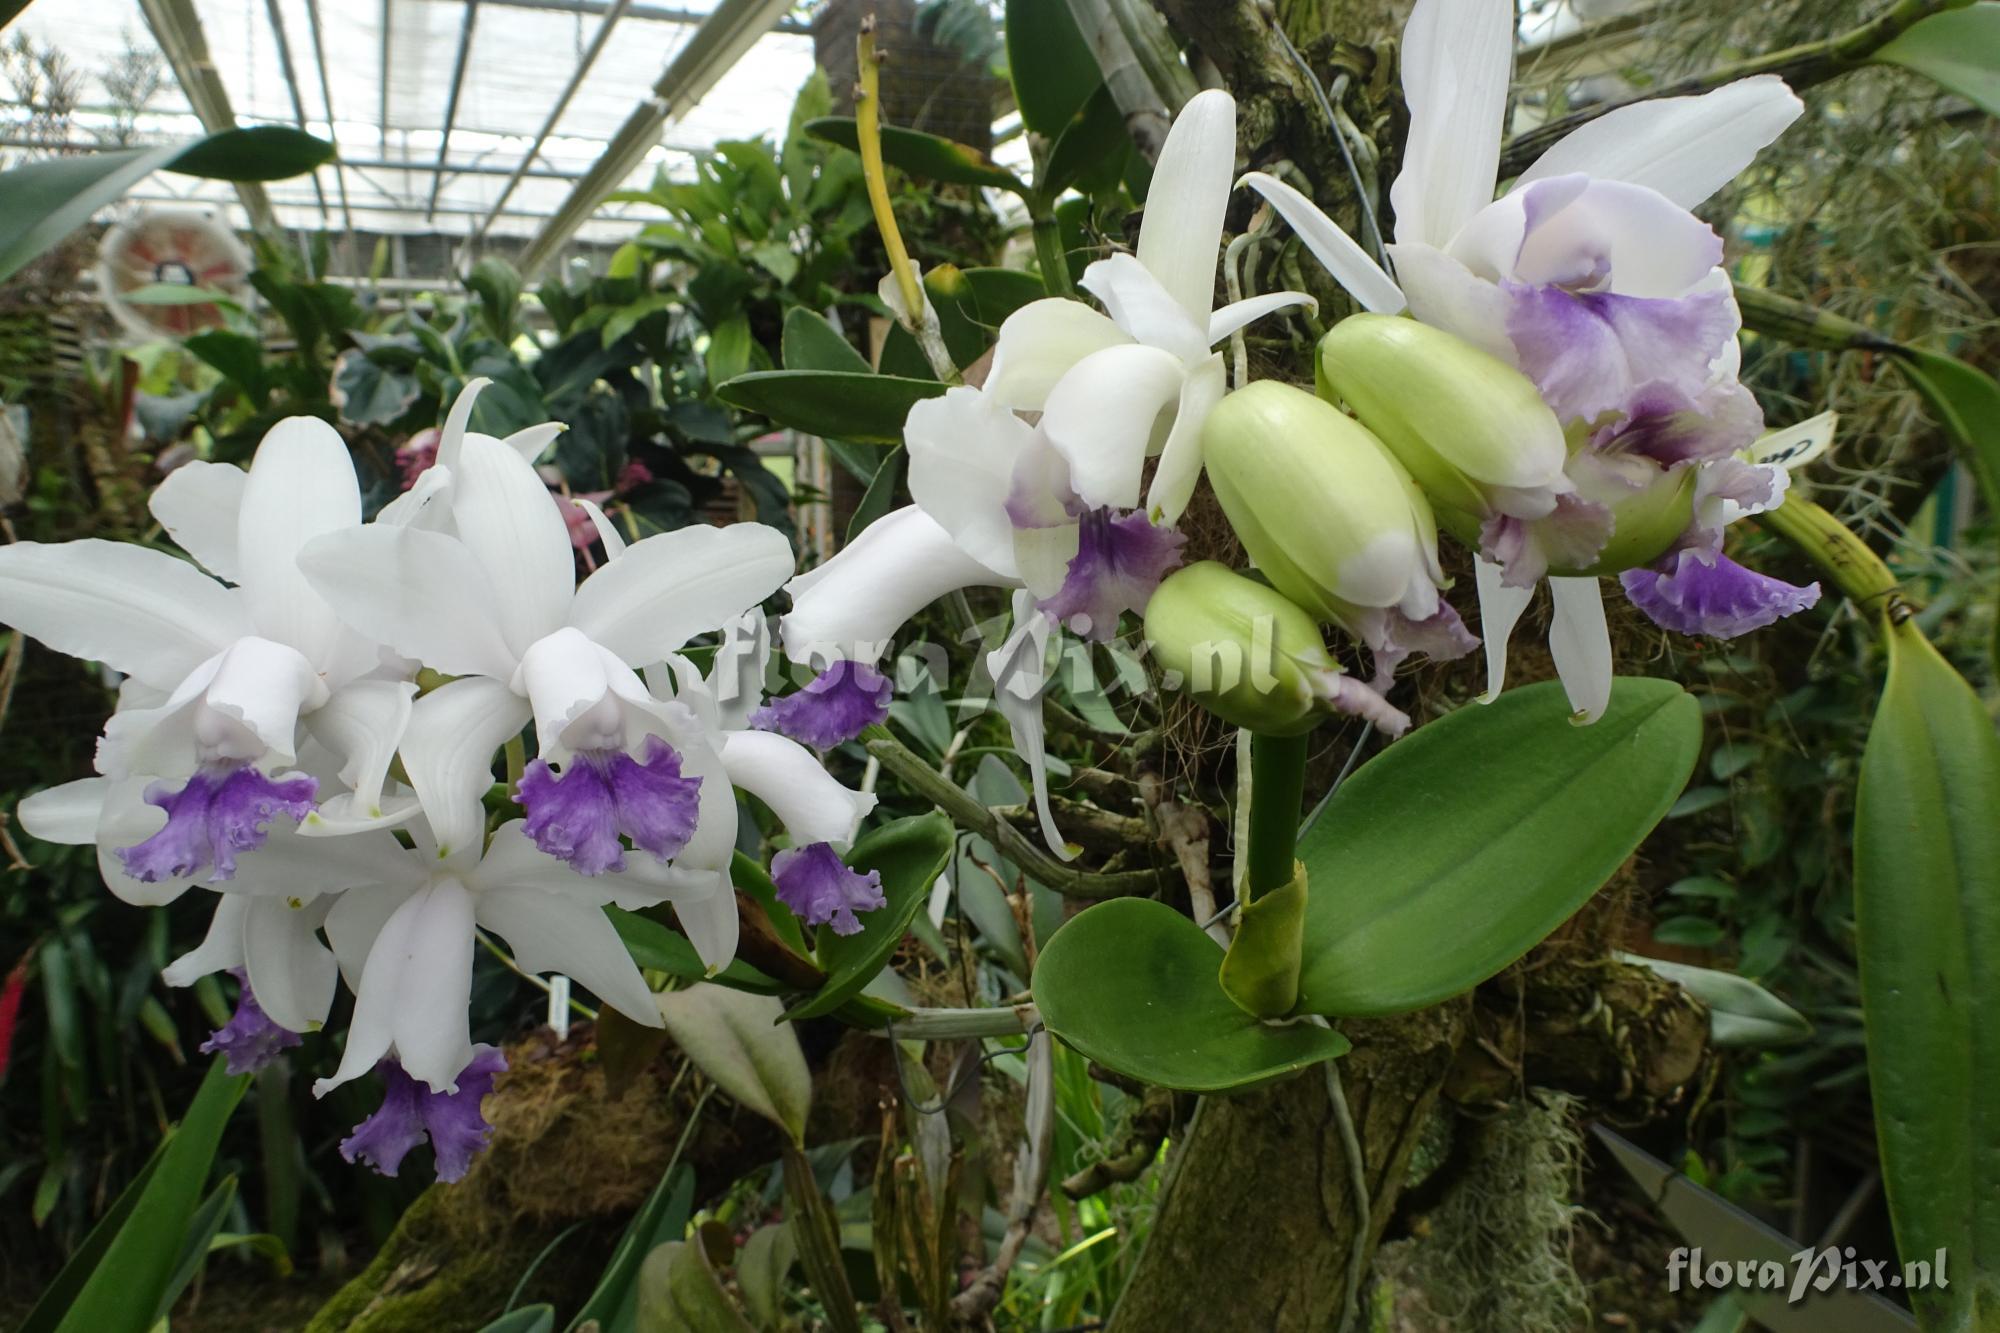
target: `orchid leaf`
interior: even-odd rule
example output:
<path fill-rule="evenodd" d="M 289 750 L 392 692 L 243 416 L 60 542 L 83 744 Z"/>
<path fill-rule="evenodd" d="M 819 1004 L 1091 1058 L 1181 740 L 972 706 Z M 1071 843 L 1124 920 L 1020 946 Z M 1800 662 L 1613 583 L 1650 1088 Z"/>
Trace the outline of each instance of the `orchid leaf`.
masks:
<path fill-rule="evenodd" d="M 835 934 L 830 924 L 819 927 L 817 960 L 829 978 L 823 987 L 783 1016 L 792 1021 L 831 1013 L 856 996 L 890 960 L 950 859 L 953 842 L 952 826 L 944 815 L 934 813 L 897 820 L 866 832 L 844 859 L 851 868 L 878 873 L 886 905 L 859 915 L 863 929 L 852 935 Z"/>
<path fill-rule="evenodd" d="M 887 514 L 893 507 L 906 470 L 906 455 L 904 447 L 900 444 L 891 449 L 871 477 L 867 487 L 850 520 L 845 539 L 846 544 L 852 544 L 867 527 Z"/>
<path fill-rule="evenodd" d="M 1023 196 L 1030 191 L 1025 183 L 972 146 L 923 132 L 887 125 L 881 128 L 883 161 L 919 179 L 948 184 L 998 188 Z M 858 150 L 858 131 L 853 117 L 826 117 L 810 121 L 805 128 L 810 136 L 853 150 Z"/>
<path fill-rule="evenodd" d="M 1468 705 L 1411 733 L 1355 772 L 1299 840 L 1298 854 L 1310 877 L 1299 1010 L 1341 1016 L 1385 1015 L 1424 1007 L 1469 989 L 1515 961 L 1558 926 L 1604 884 L 1669 810 L 1692 772 L 1702 741 L 1696 701 L 1671 681 L 1619 677 L 1604 715 L 1592 726 L 1574 726 L 1560 684 L 1547 682 L 1507 692 L 1490 705 Z"/>
<path fill-rule="evenodd" d="M 1709 1010 L 1711 1044 L 1718 1047 L 1756 1047 L 1797 1041 L 1811 1035 L 1813 1025 L 1803 1015 L 1747 977 L 1730 972 L 1632 954 L 1620 955 L 1625 961 L 1648 968 L 1682 987 Z"/>
<path fill-rule="evenodd" d="M 572 1333 L 591 1326 L 601 1333 L 635 1333 L 638 1273 L 647 1255 L 658 1245 L 680 1238 L 685 1232 L 694 1202 L 694 1172 L 676 1160 L 669 1166 L 625 1231 L 591 1296 L 566 1327 Z"/>
<path fill-rule="evenodd" d="M 1121 897 L 1085 909 L 1056 932 L 1038 958 L 1032 982 L 1034 1001 L 1048 1030 L 1086 1058 L 1153 1086 L 1210 1093 L 1244 1088 L 1288 1075 L 1343 1054 L 1350 1045 L 1340 1034 L 1311 1022 L 1264 1024 L 1230 998 L 1219 978 L 1224 952 L 1195 922 L 1156 900 Z"/>
<path fill-rule="evenodd" d="M 490 1322 L 481 1329 L 479 1333 L 551 1333 L 555 1326 L 555 1311 L 551 1305 L 544 1303 L 511 1310 Z"/>
<path fill-rule="evenodd" d="M 735 1306 L 711 1264 L 704 1245 L 698 1241 L 675 1241 L 659 1246 L 646 1258 L 640 1270 L 637 1330 L 641 1333 L 755 1333 Z"/>
<path fill-rule="evenodd" d="M 1070 12 L 1067 0 L 1006 0 L 1004 32 L 1016 103 L 1028 130 L 1051 138 L 1061 133 L 1103 81 L 1099 65 Z M 1055 193 L 1043 186 L 1046 195 Z"/>
<path fill-rule="evenodd" d="M 2000 1101 L 1994 1097 L 1993 1069 L 2000 1068 L 2000 820 L 2000 740 L 1982 700 L 1908 619 L 1885 627 L 1890 669 L 1861 764 L 1855 819 L 1855 912 L 1871 1091 L 1889 1209 L 1899 1251 L 1907 1260 L 1947 1253 L 1953 1268 L 1951 1285 L 1909 1292 L 1923 1328 L 1968 1329 L 2000 1326 Z"/>
<path fill-rule="evenodd" d="M 686 989 L 660 993 L 655 998 L 666 1029 L 685 1055 L 738 1104 L 779 1126 L 795 1143 L 802 1142 L 812 1089 L 811 1076 L 793 1026 L 780 1022 L 781 1005 L 775 998 L 755 995 L 712 984 L 698 983 Z"/>
<path fill-rule="evenodd" d="M 744 373 L 717 385 L 714 393 L 722 402 L 806 433 L 874 444 L 900 443 L 905 417 L 917 402 L 943 394 L 946 386 L 936 382 L 857 372 L 785 370 Z"/>
<path fill-rule="evenodd" d="M 2000 115 L 2000 1 L 1984 0 L 1980 3 L 1936 13 L 1918 22 L 1873 53 L 1875 62 L 1897 65 L 1927 77 L 1950 92 L 1958 94 L 1993 115 Z"/>
<path fill-rule="evenodd" d="M 606 906 L 604 910 L 635 963 L 640 967 L 688 980 L 711 980 L 722 985 L 757 994 L 776 995 L 782 988 L 779 983 L 740 960 L 733 961 L 712 979 L 694 946 L 684 934 L 646 916 L 612 906 Z"/>
<path fill-rule="evenodd" d="M 872 370 L 867 361 L 825 317 L 803 306 L 795 306 L 787 313 L 782 332 L 781 353 L 784 370 L 827 371 L 866 374 Z"/>

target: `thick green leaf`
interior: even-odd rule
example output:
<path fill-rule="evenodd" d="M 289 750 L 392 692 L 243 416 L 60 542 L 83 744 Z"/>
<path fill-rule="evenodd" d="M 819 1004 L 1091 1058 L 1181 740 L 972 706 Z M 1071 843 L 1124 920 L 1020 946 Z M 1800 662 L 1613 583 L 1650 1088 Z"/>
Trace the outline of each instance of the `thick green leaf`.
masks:
<path fill-rule="evenodd" d="M 2000 515 L 2000 382 L 1960 359 L 1939 353 L 1904 348 L 1902 365 L 1906 373 L 1939 417 L 1980 486 L 1990 509 Z"/>
<path fill-rule="evenodd" d="M 214 329 L 194 334 L 186 339 L 184 345 L 189 352 L 239 386 L 260 408 L 268 397 L 269 389 L 264 369 L 261 345 L 257 339 L 244 334 L 226 330 Z"/>
<path fill-rule="evenodd" d="M 1028 130 L 1052 138 L 1060 133 L 1103 81 L 1099 66 L 1072 18 L 1067 0 L 1007 0 L 1005 8 L 1005 39 L 1017 105 Z"/>
<path fill-rule="evenodd" d="M 1625 953 L 1625 961 L 1649 968 L 1679 985 L 1709 1010 L 1711 1044 L 1720 1047 L 1754 1047 L 1798 1041 L 1812 1034 L 1812 1024 L 1800 1013 L 1749 978 L 1734 973 Z"/>
<path fill-rule="evenodd" d="M 789 1224 L 782 1222 L 761 1227 L 750 1235 L 739 1252 L 736 1264 L 737 1283 L 748 1312 L 760 1328 L 771 1329 L 780 1326 L 783 1310 L 783 1295 L 786 1278 L 797 1259 L 797 1250 Z"/>
<path fill-rule="evenodd" d="M 683 934 L 647 917 L 612 906 L 606 906 L 604 910 L 637 966 L 689 980 L 712 980 L 724 985 L 758 994 L 777 994 L 781 988 L 779 983 L 739 960 L 732 962 L 712 979 L 693 945 Z"/>
<path fill-rule="evenodd" d="M 867 361 L 825 317 L 803 306 L 795 306 L 787 313 L 782 333 L 781 355 L 785 370 L 829 371 L 866 374 L 872 370 Z"/>
<path fill-rule="evenodd" d="M 480 318 L 487 331 L 503 345 L 511 345 L 518 331 L 516 317 L 523 286 L 522 276 L 509 261 L 499 256 L 485 256 L 475 264 L 466 280 L 466 286 L 477 296 Z"/>
<path fill-rule="evenodd" d="M 245 1076 L 228 1076 L 223 1058 L 217 1057 L 183 1120 L 172 1131 L 140 1194 L 65 1309 L 61 1307 L 60 1333 L 100 1333 L 104 1330 L 148 1330 L 181 1258 L 179 1239 L 185 1235 L 196 1212 L 223 1127 L 250 1080 Z M 70 1277 L 67 1267 L 56 1283 L 61 1288 Z M 35 1328 L 40 1305 L 25 1327 Z"/>
<path fill-rule="evenodd" d="M 1939 1248 L 1950 1254 L 1951 1286 L 1909 1293 L 1925 1329 L 2000 1328 L 2000 1102 L 1994 1077 L 2000 1061 L 2000 759 L 1993 719 L 1971 687 L 1924 638 L 1912 620 L 1888 628 L 1889 673 L 1861 764 L 1854 836 L 1856 927 L 1871 1087 L 1886 1190 L 1899 1249 L 1906 1259 L 1930 1258 Z"/>
<path fill-rule="evenodd" d="M 1037 185 L 1051 197 L 1082 181 L 1090 194 L 1116 185 L 1131 143 L 1124 115 L 1107 85 L 1101 86 L 1057 136 Z"/>
<path fill-rule="evenodd" d="M 483 1328 L 479 1333 L 551 1333 L 555 1326 L 555 1312 L 553 1306 L 545 1303 L 520 1308 L 509 1312 L 492 1321 Z"/>
<path fill-rule="evenodd" d="M 858 994 L 889 961 L 947 865 L 953 849 L 952 825 L 944 815 L 934 813 L 897 820 L 864 833 L 845 858 L 848 865 L 862 872 L 878 872 L 886 905 L 860 916 L 864 929 L 852 935 L 835 934 L 830 925 L 819 927 L 817 960 L 829 978 L 823 987 L 784 1016 L 794 1021 L 830 1013 Z"/>
<path fill-rule="evenodd" d="M 305 174 L 335 159 L 334 145 L 290 126 L 268 125 L 217 132 L 182 148 L 162 169 L 184 175 L 236 182 L 275 181 Z"/>
<path fill-rule="evenodd" d="M 87 1234 L 49 1286 L 43 1290 L 17 1333 L 48 1333 L 56 1328 L 63 1315 L 98 1265 L 142 1196 L 158 1167 L 170 1140 L 170 1136 L 158 1145 L 138 1174 L 119 1195 Z"/>
<path fill-rule="evenodd" d="M 747 315 L 738 313 L 717 325 L 711 332 L 706 355 L 706 368 L 710 384 L 718 385 L 737 378 L 751 369 L 754 341 Z"/>
<path fill-rule="evenodd" d="M 1000 188 L 1022 196 L 1028 193 L 1028 186 L 1007 170 L 993 163 L 986 155 L 968 145 L 927 133 L 886 125 L 882 129 L 883 161 L 918 178 L 942 183 Z M 812 121 L 805 127 L 808 134 L 827 142 L 858 151 L 858 131 L 853 117 L 827 117 Z"/>
<path fill-rule="evenodd" d="M 753 995 L 713 984 L 698 983 L 685 990 L 661 993 L 655 998 L 668 1033 L 686 1056 L 738 1104 L 773 1122 L 801 1144 L 811 1097 L 811 1078 L 793 1026 L 779 1021 L 783 1008 L 776 998 Z"/>
<path fill-rule="evenodd" d="M 637 1278 L 646 1256 L 659 1245 L 683 1236 L 693 1207 L 694 1172 L 676 1161 L 671 1162 L 645 1203 L 629 1223 L 593 1293 L 566 1328 L 572 1333 L 590 1323 L 600 1333 L 632 1333 L 636 1326 Z"/>
<path fill-rule="evenodd" d="M 871 524 L 884 516 L 892 509 L 906 469 L 906 451 L 899 443 L 891 450 L 873 475 L 851 518 L 844 542 L 851 544 Z"/>
<path fill-rule="evenodd" d="M 1985 0 L 1967 7 L 1934 14 L 1911 27 L 1875 52 L 1874 61 L 1895 64 L 1924 75 L 1950 91 L 1968 99 L 1992 115 L 2000 115 L 2000 2 Z"/>
<path fill-rule="evenodd" d="M 645 1260 L 639 1276 L 638 1333 L 755 1333 L 728 1295 L 699 1241 L 675 1242 L 658 1247 Z"/>
<path fill-rule="evenodd" d="M 1239 1088 L 1278 1078 L 1343 1054 L 1350 1044 L 1339 1034 L 1309 1021 L 1270 1025 L 1253 1017 L 1225 994 L 1218 976 L 1224 952 L 1196 923 L 1160 902 L 1144 899 L 1114 899 L 1086 909 L 1056 932 L 1037 960 L 1032 986 L 1035 1003 L 1048 1029 L 1073 1049 L 1108 1068 L 1156 1086 L 1206 1093 Z"/>
<path fill-rule="evenodd" d="M 907 413 L 917 402 L 941 395 L 947 387 L 940 383 L 883 375 L 850 372 L 777 370 L 747 372 L 718 385 L 714 393 L 722 402 L 807 433 L 853 441 L 886 444 L 900 443 Z"/>
<path fill-rule="evenodd" d="M 185 1234 L 181 1238 L 178 1260 L 173 1273 L 157 1303 L 154 1321 L 167 1319 L 172 1307 L 195 1277 L 211 1251 L 212 1243 L 221 1229 L 226 1214 L 235 1201 L 238 1181 L 233 1175 L 224 1178 L 202 1203 L 189 1220 Z"/>
<path fill-rule="evenodd" d="M 1463 992 L 1515 961 L 1575 911 L 1603 885 L 1666 813 L 1691 773 L 1701 745 L 1700 709 L 1676 683 L 1661 680 L 1618 678 L 1604 716 L 1591 726 L 1574 726 L 1560 684 L 1547 682 L 1507 692 L 1490 705 L 1469 705 L 1416 731 L 1364 765 L 1342 786 L 1298 843 L 1310 884 L 1299 1010 L 1347 1017 L 1413 1010 Z"/>

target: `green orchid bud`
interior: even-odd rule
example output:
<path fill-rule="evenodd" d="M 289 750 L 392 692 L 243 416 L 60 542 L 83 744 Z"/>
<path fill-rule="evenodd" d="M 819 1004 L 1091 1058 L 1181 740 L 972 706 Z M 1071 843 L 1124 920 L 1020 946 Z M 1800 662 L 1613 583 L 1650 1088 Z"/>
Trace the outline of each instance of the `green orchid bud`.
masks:
<path fill-rule="evenodd" d="M 1154 656 L 1178 687 L 1227 722 L 1266 735 L 1296 735 L 1311 731 L 1327 714 L 1338 712 L 1366 716 L 1394 735 L 1408 726 L 1408 719 L 1363 683 L 1345 676 L 1327 649 L 1315 619 L 1271 587 L 1209 560 L 1181 568 L 1163 580 L 1147 605 L 1144 627 Z"/>
<path fill-rule="evenodd" d="M 1415 618 L 1435 614 L 1443 580 L 1436 554 L 1436 524 L 1430 506 L 1409 475 L 1371 432 L 1313 394 L 1273 381 L 1259 381 L 1229 395 L 1210 412 L 1203 429 L 1203 453 L 1210 481 L 1232 526 L 1259 569 L 1285 597 L 1320 618 L 1352 628 L 1370 613 L 1395 608 Z"/>
<path fill-rule="evenodd" d="M 1511 512 L 1508 493 L 1568 490 L 1563 474 L 1569 451 L 1562 427 L 1533 382 L 1512 366 L 1448 332 L 1407 318 L 1363 313 L 1342 321 L 1324 336 L 1316 352 L 1316 379 L 1321 396 L 1345 406 L 1394 453 L 1437 507 L 1439 521 L 1458 537 L 1467 521 L 1475 534 L 1480 518 L 1492 511 Z"/>

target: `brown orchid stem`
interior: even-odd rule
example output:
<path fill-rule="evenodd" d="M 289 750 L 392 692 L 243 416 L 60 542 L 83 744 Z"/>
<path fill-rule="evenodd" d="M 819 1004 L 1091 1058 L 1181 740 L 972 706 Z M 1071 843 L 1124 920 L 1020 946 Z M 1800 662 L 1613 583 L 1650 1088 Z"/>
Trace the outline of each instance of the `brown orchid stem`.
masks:
<path fill-rule="evenodd" d="M 1622 101 L 1592 106 L 1542 125 L 1511 140 L 1502 151 L 1501 177 L 1516 175 L 1567 134 L 1607 113 L 1636 103 L 1670 97 L 1699 95 L 1744 78 L 1762 74 L 1778 74 L 1795 90 L 1813 86 L 1866 65 L 1880 49 L 1920 21 L 1945 11 L 1966 7 L 1973 0 L 1901 0 L 1873 19 L 1843 33 L 1722 66 Z"/>

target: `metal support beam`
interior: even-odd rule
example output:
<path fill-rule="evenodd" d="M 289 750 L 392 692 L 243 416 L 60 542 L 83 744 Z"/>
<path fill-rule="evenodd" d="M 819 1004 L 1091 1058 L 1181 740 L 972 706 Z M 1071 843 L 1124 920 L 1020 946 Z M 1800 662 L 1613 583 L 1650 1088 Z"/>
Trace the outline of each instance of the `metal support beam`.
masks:
<path fill-rule="evenodd" d="M 378 139 L 381 151 L 386 157 L 390 101 L 390 82 L 392 63 L 392 7 L 395 0 L 380 0 L 380 35 L 378 103 Z"/>
<path fill-rule="evenodd" d="M 224 86 L 210 56 L 192 0 L 138 0 L 146 22 L 197 117 L 210 133 L 236 128 L 236 120 Z M 270 202 L 260 183 L 239 181 L 234 187 L 256 230 L 275 233 L 278 229 Z"/>
<path fill-rule="evenodd" d="M 281 70 L 294 111 L 295 121 L 300 132 L 310 132 L 286 30 L 279 6 L 279 0 L 266 0 L 267 15 L 274 35 Z M 312 184 L 322 215 L 322 228 L 330 224 L 326 196 L 316 168 L 311 175 Z M 329 124 L 329 136 L 333 132 Z"/>
<path fill-rule="evenodd" d="M 519 258 L 519 266 L 525 279 L 547 263 L 609 193 L 618 188 L 659 141 L 666 125 L 692 108 L 791 7 L 790 0 L 720 0 L 712 14 L 674 55 L 652 91 L 607 144 L 602 155 Z"/>
<path fill-rule="evenodd" d="M 480 0 L 465 0 L 463 20 L 447 98 L 435 172 L 426 209 L 426 221 L 434 215 L 443 180 L 443 174 L 469 59 L 469 54 L 473 39 Z"/>
<path fill-rule="evenodd" d="M 475 244 L 484 236 L 511 196 L 522 178 L 529 170 L 568 107 L 583 81 L 601 53 L 617 22 L 631 8 L 631 0 L 617 0 L 601 21 L 589 45 L 580 58 L 565 88 L 549 112 L 534 140 L 501 190 L 490 214 L 474 231 L 469 243 Z"/>
<path fill-rule="evenodd" d="M 486 0 L 489 4 L 521 9 L 589 15 L 604 15 L 616 6 L 616 0 Z M 706 12 L 647 4 L 635 4 L 626 9 L 626 16 L 635 20 L 694 26 L 705 21 L 711 16 Z M 811 29 L 809 24 L 788 19 L 782 19 L 772 26 L 772 31 L 793 35 L 810 35 Z"/>
<path fill-rule="evenodd" d="M 316 70 L 320 81 L 329 140 L 338 138 L 324 45 L 323 30 L 317 0 L 305 0 Z M 333 166 L 343 217 L 344 229 L 351 234 L 354 230 L 345 171 L 336 155 Z"/>

